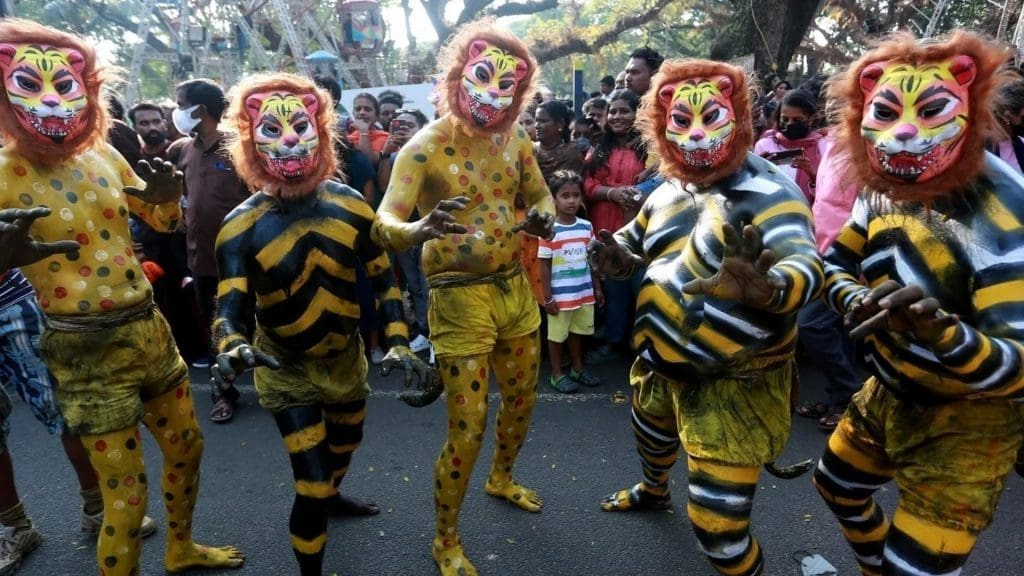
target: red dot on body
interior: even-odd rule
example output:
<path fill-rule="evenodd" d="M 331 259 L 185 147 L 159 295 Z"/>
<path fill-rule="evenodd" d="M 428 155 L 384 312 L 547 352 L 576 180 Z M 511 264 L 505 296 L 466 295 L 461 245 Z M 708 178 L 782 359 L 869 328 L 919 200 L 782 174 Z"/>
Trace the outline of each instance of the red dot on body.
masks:
<path fill-rule="evenodd" d="M 136 482 L 135 478 L 131 476 L 128 476 L 124 478 L 123 482 L 124 486 L 129 487 L 134 486 Z"/>
<path fill-rule="evenodd" d="M 410 184 L 413 182 L 413 178 L 409 175 L 403 175 L 400 179 L 402 183 L 406 184 Z"/>
<path fill-rule="evenodd" d="M 41 305 L 44 309 L 49 307 L 50 303 L 49 299 L 45 297 L 41 297 L 40 299 L 40 303 Z"/>
<path fill-rule="evenodd" d="M 459 178 L 459 184 L 463 186 L 467 186 L 469 183 L 469 178 L 465 175 L 461 175 Z"/>
<path fill-rule="evenodd" d="M 81 234 L 76 235 L 76 241 L 80 244 L 84 245 L 88 245 L 89 243 L 89 237 L 88 235 L 84 233 L 79 233 Z"/>
<path fill-rule="evenodd" d="M 110 310 L 114 308 L 114 301 L 110 299 L 104 299 L 100 301 L 100 305 L 103 310 Z"/>
<path fill-rule="evenodd" d="M 88 266 L 84 266 L 80 268 L 79 273 L 81 276 L 86 277 L 90 276 L 92 272 L 91 268 Z"/>
<path fill-rule="evenodd" d="M 133 495 L 128 498 L 128 504 L 132 506 L 138 506 L 141 502 L 141 498 L 137 495 Z"/>
<path fill-rule="evenodd" d="M 121 266 L 125 265 L 126 261 L 124 257 L 120 255 L 114 256 L 114 260 L 116 264 Z"/>
<path fill-rule="evenodd" d="M 462 462 L 461 463 L 461 459 L 457 457 L 452 457 L 452 462 L 453 466 L 458 467 L 460 467 Z"/>
<path fill-rule="evenodd" d="M 456 396 L 456 400 L 457 404 L 461 405 L 465 405 L 467 401 L 466 397 L 464 395 L 460 394 Z"/>
<path fill-rule="evenodd" d="M 524 399 L 520 397 L 515 402 L 515 406 L 517 407 L 521 406 L 524 402 Z"/>
<path fill-rule="evenodd" d="M 184 389 L 179 387 L 176 391 L 176 396 L 179 400 L 180 399 L 184 397 Z"/>
<path fill-rule="evenodd" d="M 462 155 L 467 158 L 470 156 L 470 151 L 468 147 L 462 147 L 461 150 Z"/>
<path fill-rule="evenodd" d="M 479 371 L 479 376 L 482 380 L 487 378 L 487 369 L 482 367 Z"/>
<path fill-rule="evenodd" d="M 97 440 L 94 445 L 95 450 L 99 452 L 103 452 L 106 450 L 107 446 L 106 442 L 102 440 Z"/>
<path fill-rule="evenodd" d="M 14 170 L 15 174 L 21 177 L 25 176 L 27 174 L 27 170 L 22 166 L 19 165 L 14 167 Z"/>
<path fill-rule="evenodd" d="M 103 214 L 105 218 L 109 219 L 113 219 L 115 214 L 114 210 L 110 208 L 108 208 L 103 210 Z"/>
<path fill-rule="evenodd" d="M 533 157 L 531 156 L 527 156 L 524 161 L 524 162 L 527 166 L 532 165 L 533 161 Z"/>
<path fill-rule="evenodd" d="M 58 287 L 54 289 L 54 294 L 57 298 L 61 299 L 66 297 L 67 295 L 67 290 L 63 287 Z"/>

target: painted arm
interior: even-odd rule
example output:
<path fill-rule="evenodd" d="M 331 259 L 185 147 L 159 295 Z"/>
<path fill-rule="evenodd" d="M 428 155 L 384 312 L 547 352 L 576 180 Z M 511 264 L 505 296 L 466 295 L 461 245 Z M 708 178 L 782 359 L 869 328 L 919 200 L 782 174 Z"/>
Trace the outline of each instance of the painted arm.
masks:
<path fill-rule="evenodd" d="M 765 248 L 772 251 L 777 260 L 768 271 L 768 276 L 783 280 L 785 286 L 777 291 L 764 309 L 777 314 L 790 314 L 795 312 L 819 294 L 823 284 L 823 265 L 814 242 L 812 216 L 809 207 L 802 199 L 785 199 L 769 206 L 753 218 L 752 224 L 758 228 Z"/>
<path fill-rule="evenodd" d="M 824 292 L 826 303 L 841 316 L 845 316 L 851 307 L 867 293 L 868 288 L 860 283 L 862 261 L 867 243 L 868 207 L 863 199 L 858 199 L 854 204 L 850 217 L 824 257 L 824 271 L 825 275 Z"/>
<path fill-rule="evenodd" d="M 409 339 L 409 331 L 403 317 L 401 294 L 394 280 L 394 276 L 387 251 L 380 245 L 370 240 L 371 228 L 374 222 L 374 215 L 371 208 L 366 203 L 360 203 L 360 213 L 356 214 L 359 219 L 357 228 L 358 234 L 356 244 L 360 258 L 372 287 L 384 322 L 385 339 L 389 348 L 400 347 L 408 347 Z"/>

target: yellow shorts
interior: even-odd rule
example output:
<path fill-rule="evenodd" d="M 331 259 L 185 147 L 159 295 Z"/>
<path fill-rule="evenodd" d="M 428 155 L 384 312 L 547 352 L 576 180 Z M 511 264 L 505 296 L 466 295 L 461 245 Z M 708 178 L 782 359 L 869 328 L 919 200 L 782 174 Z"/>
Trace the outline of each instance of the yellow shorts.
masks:
<path fill-rule="evenodd" d="M 566 341 L 569 334 L 590 335 L 594 334 L 594 307 L 591 303 L 576 309 L 560 311 L 557 315 L 547 314 L 547 329 L 549 341 L 559 343 Z"/>
<path fill-rule="evenodd" d="M 775 358 L 766 360 L 753 360 L 727 376 L 690 383 L 670 380 L 652 372 L 642 360 L 637 360 L 631 368 L 630 381 L 641 411 L 659 418 L 675 418 L 683 448 L 687 454 L 697 458 L 734 466 L 758 466 L 775 460 L 786 444 L 790 430 L 790 392 L 794 370 L 794 360 Z"/>
<path fill-rule="evenodd" d="M 834 434 L 863 453 L 875 458 L 879 469 L 894 468 L 894 478 L 900 491 L 901 506 L 913 515 L 954 529 L 980 532 L 990 523 L 1007 476 L 1015 463 L 1024 435 L 1024 406 L 1005 400 L 960 400 L 938 405 L 923 405 L 899 398 L 872 377 L 853 398 Z"/>
<path fill-rule="evenodd" d="M 530 334 L 539 329 L 540 321 L 539 309 L 526 275 L 521 272 L 507 281 L 509 291 L 505 293 L 499 285 L 491 283 L 430 289 L 428 315 L 431 342 L 438 357 L 475 355 L 491 352 L 498 340 L 516 338 Z"/>
<path fill-rule="evenodd" d="M 329 404 L 341 404 L 367 398 L 370 389 L 367 379 L 368 367 L 361 338 L 357 335 L 350 338 L 348 347 L 325 358 L 313 358 L 295 355 L 281 347 L 258 330 L 254 339 L 255 347 L 277 359 L 282 367 L 276 370 L 260 367 L 254 370 L 254 381 L 261 405 L 272 412 L 276 412 L 293 407 Z"/>
<path fill-rule="evenodd" d="M 188 379 L 188 368 L 179 354 L 167 323 L 159 311 L 154 308 L 141 317 L 119 326 L 88 332 L 67 331 L 48 327 L 40 338 L 40 354 L 56 379 L 55 397 L 69 429 L 79 435 L 96 435 L 125 429 L 138 424 L 144 413 L 143 403 L 167 392 Z"/>

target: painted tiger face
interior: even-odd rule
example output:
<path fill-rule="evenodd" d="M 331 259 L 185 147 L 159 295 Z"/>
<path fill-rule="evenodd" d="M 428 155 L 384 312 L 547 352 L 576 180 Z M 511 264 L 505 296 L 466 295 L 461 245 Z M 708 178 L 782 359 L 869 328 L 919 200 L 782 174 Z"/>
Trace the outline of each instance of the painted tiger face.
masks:
<path fill-rule="evenodd" d="M 89 104 L 82 76 L 86 63 L 83 55 L 76 50 L 36 44 L 0 44 L 0 68 L 3 72 L 4 87 L 16 117 L 27 133 L 42 141 L 61 143 L 78 135 L 84 129 L 86 110 Z"/>
<path fill-rule="evenodd" d="M 245 102 L 246 110 L 252 121 L 252 136 L 261 162 L 270 175 L 282 181 L 296 180 L 312 172 L 318 160 L 320 142 L 315 118 L 318 108 L 317 97 L 312 94 L 296 94 L 288 92 L 268 92 L 249 95 Z"/>
<path fill-rule="evenodd" d="M 737 124 L 731 101 L 732 81 L 723 74 L 706 78 L 692 78 L 663 86 L 657 95 L 667 111 L 665 138 L 676 146 L 673 150 L 680 162 L 692 168 L 710 170 L 720 165 L 730 156 L 730 144 Z"/>
<path fill-rule="evenodd" d="M 463 70 L 463 75 L 459 93 L 459 102 L 461 113 L 479 126 L 487 126 L 497 123 L 504 112 L 513 102 L 519 82 L 528 73 L 528 64 L 523 60 L 487 42 L 477 40 L 470 43 L 468 61 Z"/>
<path fill-rule="evenodd" d="M 961 158 L 969 117 L 968 89 L 977 74 L 976 62 L 968 56 L 960 55 L 945 61 L 918 66 L 895 62 L 871 64 L 864 69 L 859 80 L 865 99 L 861 131 L 873 170 L 889 178 L 904 182 L 924 182 L 944 172 Z"/>

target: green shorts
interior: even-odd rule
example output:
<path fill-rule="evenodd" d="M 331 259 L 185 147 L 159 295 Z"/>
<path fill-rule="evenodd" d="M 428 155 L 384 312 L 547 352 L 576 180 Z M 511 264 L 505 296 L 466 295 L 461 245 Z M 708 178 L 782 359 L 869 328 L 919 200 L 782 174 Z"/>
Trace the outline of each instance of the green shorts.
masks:
<path fill-rule="evenodd" d="M 683 449 L 692 457 L 733 466 L 758 466 L 773 461 L 782 452 L 788 439 L 791 423 L 790 393 L 795 363 L 791 357 L 754 359 L 728 375 L 691 383 L 671 380 L 653 372 L 642 359 L 632 365 L 630 380 L 640 410 L 658 418 L 675 420 Z"/>
<path fill-rule="evenodd" d="M 560 310 L 557 315 L 547 314 L 548 325 L 547 323 L 548 340 L 557 343 L 565 342 L 570 334 L 585 335 L 592 335 L 594 331 L 594 304 L 588 304 L 573 310 Z"/>
<path fill-rule="evenodd" d="M 853 398 L 834 434 L 873 460 L 875 468 L 893 470 L 893 476 L 900 491 L 900 505 L 913 515 L 955 529 L 979 532 L 990 524 L 1007 476 L 1012 469 L 1024 439 L 1024 406 L 1005 399 L 960 400 L 937 405 L 923 405 L 896 396 L 872 376 Z"/>
<path fill-rule="evenodd" d="M 144 413 L 143 403 L 164 394 L 189 379 L 188 368 L 180 356 L 167 322 L 156 308 L 152 307 L 122 325 L 87 331 L 70 331 L 49 326 L 40 337 L 40 353 L 56 380 L 56 399 L 69 429 L 78 435 L 96 435 L 125 429 L 138 424 Z"/>
<path fill-rule="evenodd" d="M 368 367 L 361 338 L 357 335 L 351 336 L 347 348 L 324 358 L 312 358 L 294 354 L 279 346 L 258 329 L 254 341 L 255 348 L 276 358 L 282 366 L 277 370 L 259 367 L 254 370 L 254 381 L 261 405 L 273 413 L 293 407 L 345 403 L 363 399 L 369 395 L 370 389 L 367 379 Z"/>

